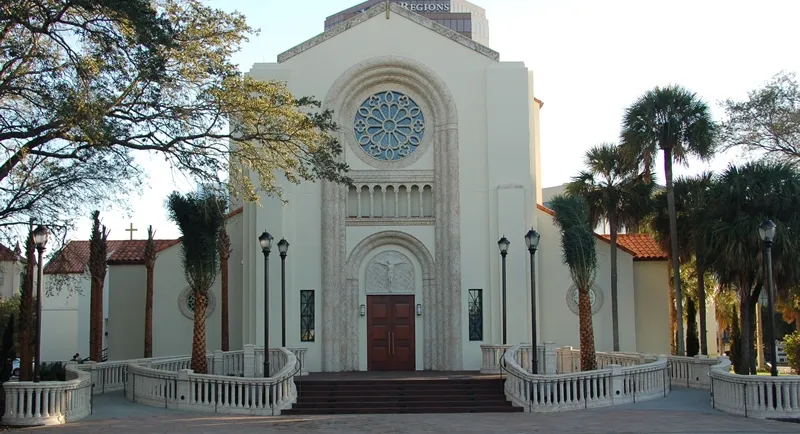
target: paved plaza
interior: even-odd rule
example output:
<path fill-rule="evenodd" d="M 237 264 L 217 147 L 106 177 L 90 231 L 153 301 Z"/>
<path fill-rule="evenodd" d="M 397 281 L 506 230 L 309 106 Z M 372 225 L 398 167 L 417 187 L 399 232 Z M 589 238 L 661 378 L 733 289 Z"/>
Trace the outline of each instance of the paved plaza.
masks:
<path fill-rule="evenodd" d="M 29 430 L 38 433 L 99 434 L 115 433 L 124 434 L 193 434 L 224 433 L 228 434 L 299 433 L 341 434 L 354 433 L 398 434 L 403 433 L 785 433 L 800 432 L 800 424 L 751 419 L 723 414 L 712 409 L 708 403 L 708 391 L 675 388 L 667 398 L 658 400 L 609 408 L 549 414 L 526 414 L 522 413 L 500 414 L 386 415 L 283 417 L 240 417 L 172 411 L 128 403 L 121 394 L 95 396 L 94 414 L 83 421 L 63 426 L 35 428 Z"/>

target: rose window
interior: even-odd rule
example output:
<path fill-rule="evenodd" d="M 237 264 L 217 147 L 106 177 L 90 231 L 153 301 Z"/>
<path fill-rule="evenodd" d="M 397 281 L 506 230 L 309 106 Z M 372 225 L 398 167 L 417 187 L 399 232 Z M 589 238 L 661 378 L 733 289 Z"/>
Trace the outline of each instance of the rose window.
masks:
<path fill-rule="evenodd" d="M 396 91 L 384 91 L 371 96 L 363 103 L 356 113 L 354 127 L 355 137 L 359 145 L 364 151 L 375 159 L 387 161 L 395 161 L 404 159 L 414 152 L 421 143 L 424 135 L 425 125 L 424 116 L 419 106 L 408 96 Z"/>

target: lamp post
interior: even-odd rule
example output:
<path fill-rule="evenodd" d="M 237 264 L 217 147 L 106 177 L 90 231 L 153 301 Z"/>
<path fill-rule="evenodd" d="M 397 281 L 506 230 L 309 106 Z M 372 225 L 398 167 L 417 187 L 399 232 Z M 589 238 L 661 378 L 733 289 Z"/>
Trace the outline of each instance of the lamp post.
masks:
<path fill-rule="evenodd" d="M 501 305 L 502 313 L 502 344 L 507 345 L 507 331 L 506 308 L 506 258 L 510 244 L 510 241 L 503 235 L 501 239 L 498 241 L 498 245 L 502 260 L 502 307 Z"/>
<path fill-rule="evenodd" d="M 773 268 L 771 250 L 776 234 L 776 227 L 775 223 L 768 219 L 759 226 L 759 234 L 764 244 L 764 254 L 765 258 L 767 275 L 767 284 L 766 288 L 767 293 L 768 315 L 768 319 L 767 323 L 769 335 L 770 360 L 771 366 L 770 372 L 771 376 L 778 376 L 777 361 L 777 354 L 775 330 L 774 288 L 773 277 Z"/>
<path fill-rule="evenodd" d="M 535 264 L 534 257 L 539 244 L 540 234 L 532 228 L 525 236 L 525 240 L 526 246 L 530 254 L 531 308 L 532 354 L 532 374 L 538 374 L 538 353 L 537 330 L 536 299 L 535 272 Z"/>
<path fill-rule="evenodd" d="M 265 231 L 259 236 L 258 240 L 264 255 L 264 286 L 265 288 L 264 297 L 264 360 L 263 365 L 265 378 L 269 377 L 270 372 L 269 351 L 269 270 L 268 266 L 269 260 L 269 256 L 273 239 L 272 235 Z"/>
<path fill-rule="evenodd" d="M 36 336 L 34 362 L 34 382 L 40 382 L 41 341 L 42 325 L 42 297 L 43 275 L 43 254 L 49 235 L 47 228 L 40 225 L 33 232 L 33 239 L 38 253 L 37 260 L 37 286 L 36 309 Z"/>
<path fill-rule="evenodd" d="M 281 260 L 281 298 L 282 320 L 282 347 L 286 348 L 286 274 L 285 263 L 290 243 L 283 238 L 277 244 Z"/>

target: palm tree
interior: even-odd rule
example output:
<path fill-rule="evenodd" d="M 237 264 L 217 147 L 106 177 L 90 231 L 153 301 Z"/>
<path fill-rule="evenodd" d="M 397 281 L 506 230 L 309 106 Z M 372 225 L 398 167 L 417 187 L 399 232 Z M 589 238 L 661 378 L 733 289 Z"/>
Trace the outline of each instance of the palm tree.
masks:
<path fill-rule="evenodd" d="M 768 217 L 777 224 L 777 233 L 772 249 L 775 287 L 784 294 L 800 282 L 800 269 L 797 258 L 800 254 L 800 214 L 795 210 L 800 209 L 800 173 L 795 166 L 785 163 L 762 162 L 748 163 L 739 167 L 731 166 L 718 178 L 711 195 L 713 199 L 708 208 L 712 222 L 703 237 L 710 253 L 708 265 L 720 284 L 735 289 L 738 294 L 741 326 L 741 339 L 739 345 L 741 356 L 735 367 L 736 372 L 742 374 L 755 374 L 755 360 L 753 356 L 755 323 L 755 307 L 764 284 L 765 273 L 763 251 L 763 243 L 759 237 L 757 228 Z"/>
<path fill-rule="evenodd" d="M 682 265 L 691 262 L 696 269 L 695 277 L 696 287 L 695 298 L 686 302 L 693 310 L 695 301 L 699 304 L 700 332 L 700 353 L 707 355 L 706 293 L 705 281 L 709 252 L 705 244 L 705 235 L 708 225 L 712 223 L 708 207 L 715 181 L 712 172 L 706 172 L 697 176 L 677 179 L 673 184 L 673 189 L 675 193 L 675 209 L 676 217 L 679 260 Z M 671 255 L 671 250 L 666 248 L 671 241 L 670 222 L 667 197 L 666 192 L 660 192 L 655 196 L 654 214 L 652 220 L 652 224 L 656 237 Z M 693 320 L 694 316 L 686 316 Z M 681 285 L 683 289 L 683 280 Z"/>
<path fill-rule="evenodd" d="M 612 144 L 603 144 L 589 150 L 584 158 L 588 169 L 580 172 L 566 187 L 567 193 L 583 197 L 588 205 L 590 225 L 594 229 L 603 219 L 609 223 L 610 242 L 612 323 L 613 323 L 613 350 L 619 351 L 618 277 L 617 256 L 617 235 L 621 228 L 637 225 L 650 213 L 650 199 L 654 186 L 651 175 L 638 173 L 638 165 L 623 157 L 619 146 Z"/>
<path fill-rule="evenodd" d="M 154 287 L 154 269 L 156 258 L 156 252 L 154 238 L 155 232 L 152 226 L 148 226 L 148 237 L 145 247 L 144 256 L 147 275 L 146 280 L 146 295 L 145 318 L 145 332 L 144 357 L 148 358 L 152 357 L 153 330 L 153 309 Z"/>
<path fill-rule="evenodd" d="M 568 267 L 573 283 L 578 290 L 579 296 L 580 347 L 581 361 L 581 371 L 595 370 L 597 366 L 592 318 L 592 309 L 589 292 L 592 288 L 595 282 L 597 267 L 596 240 L 594 233 L 589 224 L 589 210 L 586 202 L 581 196 L 567 195 L 560 195 L 553 198 L 550 202 L 551 207 L 555 213 L 554 221 L 560 229 L 562 246 L 562 260 Z"/>
<path fill-rule="evenodd" d="M 92 234 L 90 240 L 90 249 L 89 268 L 91 279 L 90 302 L 90 360 L 97 362 L 102 362 L 104 321 L 103 314 L 103 290 L 107 267 L 107 240 L 109 233 L 105 226 L 100 224 L 99 211 L 93 211 L 92 216 L 93 221 Z"/>
<path fill-rule="evenodd" d="M 231 241 L 229 236 L 225 227 L 223 226 L 219 233 L 218 244 L 221 266 L 220 264 L 221 274 L 221 339 L 222 337 L 221 347 L 222 351 L 229 351 L 229 323 L 228 300 L 229 283 L 228 278 L 228 265 L 231 252 Z"/>
<path fill-rule="evenodd" d="M 682 297 L 680 282 L 679 248 L 678 244 L 672 169 L 673 161 L 685 164 L 692 155 L 704 159 L 710 158 L 715 150 L 717 127 L 713 121 L 708 105 L 695 94 L 679 86 L 672 85 L 665 87 L 657 87 L 645 93 L 626 110 L 623 121 L 622 142 L 623 152 L 636 161 L 640 161 L 646 173 L 650 173 L 654 166 L 655 157 L 659 149 L 663 151 L 666 190 L 669 215 L 670 239 L 677 314 L 678 319 L 683 318 Z M 677 345 L 678 355 L 684 355 L 683 329 L 682 324 L 677 330 L 678 340 Z"/>
<path fill-rule="evenodd" d="M 182 261 L 185 277 L 194 294 L 194 319 L 191 367 L 196 373 L 207 373 L 205 325 L 207 301 L 207 295 L 217 276 L 219 269 L 219 252 L 217 243 L 219 232 L 224 224 L 224 211 L 226 203 L 224 199 L 209 190 L 203 190 L 197 193 L 191 193 L 184 196 L 175 191 L 168 197 L 168 207 L 171 220 L 177 224 L 182 234 Z"/>

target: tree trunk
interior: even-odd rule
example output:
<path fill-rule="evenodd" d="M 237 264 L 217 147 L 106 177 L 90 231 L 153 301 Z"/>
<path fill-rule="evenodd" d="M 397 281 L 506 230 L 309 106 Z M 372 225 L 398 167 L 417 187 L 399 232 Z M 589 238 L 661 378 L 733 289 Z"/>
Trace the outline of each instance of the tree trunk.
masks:
<path fill-rule="evenodd" d="M 191 361 L 191 368 L 195 373 L 206 374 L 208 369 L 206 355 L 206 331 L 205 327 L 207 299 L 204 291 L 195 291 L 193 331 L 192 356 Z"/>
<path fill-rule="evenodd" d="M 33 226 L 31 222 L 29 230 L 29 235 L 26 245 L 26 267 L 25 280 L 23 284 L 20 304 L 19 337 L 19 348 L 20 366 L 19 381 L 33 381 L 33 374 L 32 370 L 33 360 L 33 340 L 35 303 L 34 302 L 34 279 L 36 264 L 35 246 L 33 242 L 32 235 Z"/>
<path fill-rule="evenodd" d="M 102 362 L 103 326 L 103 296 L 104 278 L 100 278 L 96 276 L 92 276 L 91 281 L 91 301 L 90 306 L 92 311 L 90 318 L 90 360 L 97 362 Z"/>
<path fill-rule="evenodd" d="M 753 350 L 753 346 L 751 340 L 751 333 L 750 331 L 751 325 L 749 303 L 750 290 L 749 285 L 739 289 L 740 301 L 741 328 L 740 343 L 739 347 L 740 355 L 736 369 L 736 373 L 743 375 L 749 375 Z"/>
<path fill-rule="evenodd" d="M 686 349 L 688 357 L 693 357 L 699 353 L 700 349 L 699 341 L 697 333 L 697 312 L 695 300 L 691 297 L 687 296 L 686 300 L 687 308 L 687 317 L 686 340 Z"/>
<path fill-rule="evenodd" d="M 146 288 L 145 324 L 144 358 L 149 358 L 153 357 L 152 353 L 153 337 L 153 309 L 154 287 L 154 267 L 147 266 L 146 269 L 147 273 Z"/>
<path fill-rule="evenodd" d="M 616 217 L 612 214 L 609 220 L 610 232 L 610 251 L 611 273 L 611 297 L 612 319 L 613 341 L 613 351 L 620 351 L 619 333 L 618 292 L 618 275 L 617 252 L 617 233 L 619 229 Z"/>
<path fill-rule="evenodd" d="M 748 339 L 749 347 L 751 350 L 751 356 L 748 361 L 751 375 L 757 375 L 756 352 L 755 346 L 756 340 L 756 321 L 755 304 L 748 303 L 749 317 L 750 324 L 749 325 L 749 334 Z"/>
<path fill-rule="evenodd" d="M 673 183 L 672 156 L 672 148 L 663 148 L 665 172 L 667 201 L 669 218 L 671 251 L 675 294 L 675 299 L 677 327 L 677 356 L 685 356 L 683 322 L 683 296 L 681 288 L 680 273 L 680 261 L 677 235 L 677 225 L 676 210 Z"/>
<path fill-rule="evenodd" d="M 677 344 L 676 340 L 677 326 L 677 315 L 675 305 L 675 295 L 673 290 L 673 286 L 670 284 L 668 287 L 669 311 L 670 333 L 670 351 L 672 355 L 677 355 Z"/>
<path fill-rule="evenodd" d="M 221 275 L 221 340 L 222 338 L 221 347 L 222 351 L 229 351 L 229 322 L 228 299 L 229 284 L 228 279 L 228 263 L 229 263 L 227 255 L 222 255 L 220 267 Z"/>
<path fill-rule="evenodd" d="M 593 329 L 592 312 L 588 289 L 579 289 L 579 310 L 580 332 L 580 345 L 581 371 L 589 371 L 597 369 L 597 364 Z"/>
<path fill-rule="evenodd" d="M 698 278 L 697 289 L 697 299 L 699 310 L 699 322 L 700 344 L 700 353 L 703 355 L 708 355 L 708 347 L 706 311 L 706 295 L 704 278 L 705 272 L 705 267 L 702 261 L 698 260 L 696 254 L 696 269 Z"/>
<path fill-rule="evenodd" d="M 756 338 L 756 367 L 760 370 L 767 370 L 766 366 L 764 350 L 763 322 L 761 304 L 757 302 L 755 310 Z"/>

